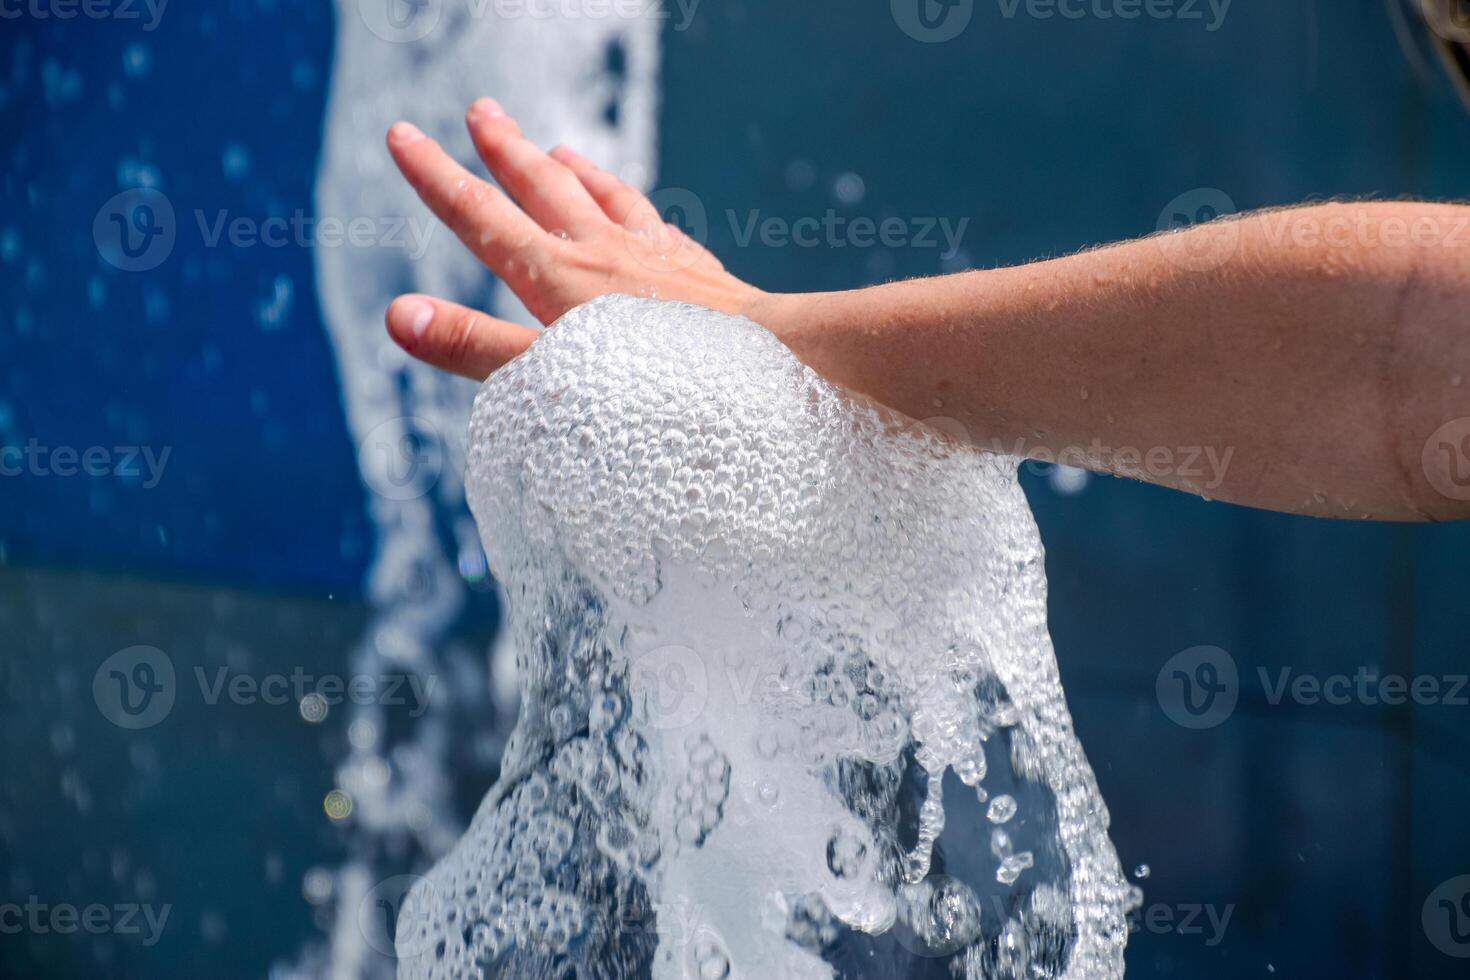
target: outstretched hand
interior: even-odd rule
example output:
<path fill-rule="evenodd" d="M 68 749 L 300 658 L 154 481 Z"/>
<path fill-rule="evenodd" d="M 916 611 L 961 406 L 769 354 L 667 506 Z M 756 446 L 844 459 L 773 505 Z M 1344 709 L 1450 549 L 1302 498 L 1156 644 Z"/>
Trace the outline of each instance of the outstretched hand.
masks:
<path fill-rule="evenodd" d="M 477 257 L 508 285 L 537 319 L 547 325 L 570 309 L 602 294 L 621 293 L 687 301 L 726 312 L 748 313 L 766 294 L 727 273 L 717 258 L 662 217 L 641 192 L 564 146 L 546 153 L 523 136 L 516 122 L 492 99 L 482 97 L 470 106 L 466 122 L 476 148 L 499 187 L 468 171 L 410 122 L 398 122 L 389 130 L 387 143 L 395 162 L 419 196 Z M 408 293 L 395 299 L 385 315 L 390 334 L 408 353 L 434 366 L 479 380 L 524 350 L 538 332 L 436 297 Z"/>

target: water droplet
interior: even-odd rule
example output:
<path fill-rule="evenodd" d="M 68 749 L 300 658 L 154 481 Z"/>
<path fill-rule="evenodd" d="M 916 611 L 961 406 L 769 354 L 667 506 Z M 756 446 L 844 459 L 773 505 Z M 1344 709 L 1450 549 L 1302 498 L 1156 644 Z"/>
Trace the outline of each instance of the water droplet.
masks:
<path fill-rule="evenodd" d="M 851 172 L 845 172 L 837 177 L 833 186 L 833 191 L 839 202 L 845 205 L 856 205 L 862 201 L 866 192 L 865 183 L 861 177 Z"/>
<path fill-rule="evenodd" d="M 987 819 L 996 824 L 1002 824 L 1008 822 L 1017 813 L 1017 804 L 1014 798 L 1006 793 L 995 797 L 990 803 L 987 810 Z"/>
<path fill-rule="evenodd" d="M 251 159 L 248 149 L 240 143 L 233 142 L 225 146 L 222 155 L 222 166 L 225 176 L 232 181 L 241 180 L 249 174 L 251 167 Z"/>
<path fill-rule="evenodd" d="M 329 707 L 326 701 L 320 694 L 313 692 L 305 695 L 299 703 L 299 711 L 302 718 L 309 723 L 316 724 L 325 720 L 329 711 Z"/>
<path fill-rule="evenodd" d="M 151 54 L 148 46 L 140 42 L 134 42 L 125 49 L 123 58 L 124 72 L 130 77 L 139 77 L 147 73 L 151 65 Z"/>
<path fill-rule="evenodd" d="M 351 796 L 339 789 L 334 789 L 327 794 L 323 802 L 323 808 L 328 817 L 335 821 L 345 820 L 352 813 L 353 803 Z"/>

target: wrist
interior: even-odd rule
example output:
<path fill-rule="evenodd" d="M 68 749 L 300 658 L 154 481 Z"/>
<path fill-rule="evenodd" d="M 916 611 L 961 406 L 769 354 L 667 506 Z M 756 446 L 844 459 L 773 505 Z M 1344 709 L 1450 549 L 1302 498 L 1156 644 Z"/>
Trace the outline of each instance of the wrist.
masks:
<path fill-rule="evenodd" d="M 799 353 L 802 346 L 801 338 L 810 331 L 812 317 L 810 313 L 815 298 L 822 294 L 806 293 L 773 293 L 757 290 L 739 313 L 764 327 L 785 344 Z"/>

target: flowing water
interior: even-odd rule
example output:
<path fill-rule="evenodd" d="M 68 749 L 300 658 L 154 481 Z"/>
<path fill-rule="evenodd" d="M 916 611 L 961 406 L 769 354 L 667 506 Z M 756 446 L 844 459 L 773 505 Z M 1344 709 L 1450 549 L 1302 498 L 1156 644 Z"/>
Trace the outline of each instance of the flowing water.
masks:
<path fill-rule="evenodd" d="M 348 864 L 307 883 L 314 901 L 330 896 L 332 919 L 328 947 L 303 951 L 281 976 L 392 977 L 391 919 L 375 913 L 407 873 L 447 850 L 461 832 L 451 794 L 460 768 L 492 766 L 503 739 L 501 716 L 514 711 L 516 680 L 504 656 L 488 667 L 486 652 L 451 643 L 452 629 L 483 558 L 464 504 L 462 438 L 475 386 L 413 361 L 388 340 L 381 321 L 387 304 L 401 291 L 422 291 L 495 311 L 500 316 L 534 324 L 515 299 L 427 211 L 394 168 L 382 140 L 396 119 L 411 119 L 466 164 L 482 172 L 465 131 L 463 111 L 479 95 L 498 97 L 532 139 L 546 146 L 565 141 L 640 186 L 652 177 L 658 25 L 645 8 L 620 7 L 607 17 L 531 17 L 529 8 L 465 0 L 338 0 L 333 71 L 316 192 L 317 214 L 347 220 L 360 216 L 433 228 L 422 256 L 403 248 L 352 245 L 314 250 L 321 306 L 336 358 L 349 426 L 356 441 L 377 539 L 367 590 L 376 615 L 349 665 L 354 676 L 408 670 L 445 680 L 425 714 L 405 728 L 390 728 L 380 704 L 352 705 L 351 753 L 339 766 L 338 783 L 354 802 Z"/>
<path fill-rule="evenodd" d="M 516 317 L 520 306 L 441 228 L 421 256 L 377 248 L 317 249 L 318 283 L 379 540 L 369 586 L 377 617 L 354 656 L 353 671 L 375 675 L 387 665 L 458 678 L 410 729 L 390 731 L 374 705 L 357 707 L 338 781 L 355 803 L 351 859 L 329 879 L 335 923 L 328 948 L 307 950 L 280 976 L 391 976 L 427 977 L 560 975 L 572 965 L 585 977 L 1118 976 L 1131 898 L 1106 835 L 1106 812 L 1070 725 L 1047 635 L 1040 543 L 1009 461 L 966 452 L 827 387 L 756 326 L 693 308 L 614 297 L 580 308 L 480 391 L 467 454 L 460 440 L 474 387 L 410 361 L 382 333 L 381 311 L 399 291 L 428 291 Z M 638 185 L 652 179 L 658 22 L 653 18 L 503 18 L 494 5 L 428 0 L 409 21 L 382 17 L 377 3 L 339 0 L 335 64 L 317 197 L 320 214 L 428 218 L 380 148 L 388 124 L 409 117 L 468 164 L 473 159 L 460 114 L 476 95 L 494 94 L 538 143 L 568 142 Z M 465 464 L 481 537 L 512 614 L 498 664 L 448 641 L 480 548 L 463 513 Z M 496 718 L 516 711 L 520 719 L 504 750 L 502 776 L 461 838 L 450 796 L 457 768 L 474 762 L 465 745 L 502 742 Z M 438 859 L 427 880 L 404 873 Z"/>
<path fill-rule="evenodd" d="M 523 684 L 520 717 L 505 754 L 501 778 L 456 848 L 415 888 L 396 925 L 401 977 L 916 977 L 1120 977 L 1128 911 L 1135 899 L 1107 836 L 1108 815 L 1069 719 L 1047 630 L 1042 546 L 1010 460 L 968 449 L 831 387 L 755 323 L 690 306 L 612 295 L 573 310 L 479 391 L 470 427 L 467 488 L 493 572 L 510 595 L 510 628 Z"/>

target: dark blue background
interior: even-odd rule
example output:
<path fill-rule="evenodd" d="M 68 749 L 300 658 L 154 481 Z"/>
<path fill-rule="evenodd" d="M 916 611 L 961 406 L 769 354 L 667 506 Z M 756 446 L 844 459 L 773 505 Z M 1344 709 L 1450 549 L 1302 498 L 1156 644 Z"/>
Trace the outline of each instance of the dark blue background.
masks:
<path fill-rule="evenodd" d="M 69 671 L 84 689 L 98 658 L 138 634 L 192 636 L 216 612 L 173 596 L 140 625 L 122 612 L 179 586 L 230 590 L 273 609 L 280 634 L 258 639 L 284 663 L 331 663 L 349 643 L 372 537 L 305 248 L 206 248 L 193 225 L 193 209 L 260 217 L 310 209 L 330 59 L 333 12 L 323 3 L 174 1 L 153 33 L 124 21 L 0 21 L 0 155 L 0 443 L 171 446 L 166 478 L 152 490 L 117 478 L 0 477 L 0 557 L 7 565 L 5 743 L 0 851 L 14 870 L 0 901 L 49 881 L 72 882 L 89 840 L 128 846 L 180 904 L 178 924 L 154 950 L 119 945 L 108 974 L 259 976 L 313 931 L 298 876 L 341 850 L 316 804 L 341 740 L 257 720 L 226 747 L 181 716 L 152 736 L 161 776 L 140 810 L 121 788 L 82 813 L 60 785 L 65 770 L 99 779 L 131 748 L 113 729 L 76 719 L 80 750 L 50 766 Z M 704 1 L 687 31 L 664 30 L 660 184 L 694 189 L 713 215 L 710 245 L 734 271 L 770 289 L 830 289 L 943 270 L 936 250 L 740 248 L 722 217 L 727 208 L 795 219 L 834 207 L 846 215 L 971 218 L 964 245 L 972 265 L 1006 264 L 1153 231 L 1166 202 L 1195 187 L 1221 188 L 1243 209 L 1335 195 L 1462 197 L 1469 186 L 1470 121 L 1431 62 L 1417 68 L 1385 2 L 1236 0 L 1218 32 L 1193 21 L 1005 18 L 998 4 L 978 1 L 970 28 L 948 44 L 920 44 L 897 30 L 887 2 Z M 1114 836 L 1126 867 L 1148 862 L 1147 904 L 1235 906 L 1223 943 L 1175 931 L 1135 935 L 1128 956 L 1133 977 L 1453 977 L 1465 969 L 1425 941 L 1419 909 L 1438 882 L 1470 871 L 1469 709 L 1269 705 L 1253 681 L 1258 667 L 1328 674 L 1368 666 L 1410 675 L 1466 672 L 1470 528 L 1354 525 L 1258 513 L 1105 478 L 1068 496 L 1033 471 L 1024 476 L 1048 549 L 1054 637 L 1078 727 L 1114 816 Z M 179 245 L 156 271 L 121 273 L 100 259 L 90 231 L 99 206 L 143 176 L 168 194 L 179 214 Z M 1195 733 L 1169 723 L 1153 696 L 1156 672 L 1173 653 L 1202 643 L 1230 650 L 1246 679 L 1240 708 L 1222 727 Z M 87 975 L 84 941 L 0 936 L 0 967 L 16 976 Z M 255 311 L 285 276 L 293 297 L 282 323 L 264 326 Z M 847 171 L 864 179 L 863 202 L 844 207 L 831 187 Z M 201 908 L 230 923 L 226 939 L 205 940 Z M 109 900 L 104 885 L 87 884 L 52 901 Z M 247 152 L 249 173 L 232 179 L 223 160 L 232 146 Z M 285 884 L 260 871 L 260 850 L 279 851 Z"/>

